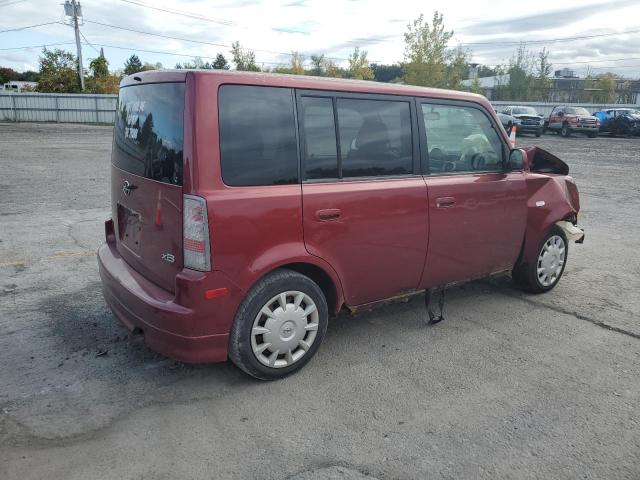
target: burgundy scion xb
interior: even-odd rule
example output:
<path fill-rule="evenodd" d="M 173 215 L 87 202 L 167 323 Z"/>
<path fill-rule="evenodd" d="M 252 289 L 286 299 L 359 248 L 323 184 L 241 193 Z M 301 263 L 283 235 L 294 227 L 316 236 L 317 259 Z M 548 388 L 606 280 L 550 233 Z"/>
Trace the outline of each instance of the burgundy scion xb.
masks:
<path fill-rule="evenodd" d="M 127 329 L 143 333 L 149 348 L 183 362 L 219 362 L 230 358 L 240 369 L 260 379 L 277 379 L 303 367 L 320 347 L 329 317 L 342 309 L 361 310 L 436 287 L 508 271 L 519 285 L 529 292 L 545 292 L 556 286 L 566 265 L 569 240 L 581 242 L 585 233 L 578 227 L 579 195 L 565 163 L 542 149 L 510 149 L 507 136 L 487 99 L 468 93 L 368 82 L 254 73 L 185 70 L 147 72 L 126 77 L 121 84 L 114 131 L 111 172 L 112 218 L 105 223 L 106 240 L 97 253 L 106 302 Z"/>

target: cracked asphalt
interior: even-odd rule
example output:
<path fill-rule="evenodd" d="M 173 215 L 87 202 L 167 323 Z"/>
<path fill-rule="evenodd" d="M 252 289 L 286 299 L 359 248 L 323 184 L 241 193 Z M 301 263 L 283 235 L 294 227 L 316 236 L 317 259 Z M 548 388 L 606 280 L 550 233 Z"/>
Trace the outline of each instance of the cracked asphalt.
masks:
<path fill-rule="evenodd" d="M 315 359 L 300 374 L 268 384 L 251 380 L 229 364 L 187 366 L 156 355 L 138 341 L 130 341 L 102 300 L 95 253 L 103 238 L 103 222 L 109 215 L 108 183 L 111 127 L 44 124 L 0 124 L 0 441 L 0 477 L 4 479 L 192 479 L 201 478 L 264 479 L 584 478 L 640 479 L 640 198 L 639 179 L 640 139 L 542 136 L 518 138 L 518 145 L 540 145 L 568 162 L 582 195 L 581 222 L 588 232 L 584 245 L 571 246 L 565 275 L 556 290 L 538 297 L 516 291 L 508 277 L 477 281 L 449 291 L 444 322 L 427 328 L 422 297 L 354 317 L 342 315 L 330 322 L 326 340 Z"/>

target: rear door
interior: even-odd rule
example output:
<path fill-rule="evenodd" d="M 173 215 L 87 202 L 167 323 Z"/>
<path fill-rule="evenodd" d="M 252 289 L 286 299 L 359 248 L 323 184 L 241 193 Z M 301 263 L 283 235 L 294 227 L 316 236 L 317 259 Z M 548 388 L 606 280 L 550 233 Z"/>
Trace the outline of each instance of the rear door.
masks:
<path fill-rule="evenodd" d="M 484 109 L 471 102 L 421 101 L 419 111 L 424 169 L 429 195 L 429 246 L 422 286 L 432 286 L 470 279 L 510 268 L 515 264 L 523 241 L 526 222 L 526 188 L 524 171 L 507 172 L 503 169 L 508 150 L 497 125 Z"/>
<path fill-rule="evenodd" d="M 301 143 L 304 241 L 307 251 L 329 262 L 341 277 L 347 305 L 361 305 L 381 300 L 418 287 L 425 259 L 428 233 L 427 186 L 418 172 L 417 142 L 414 142 L 415 107 L 411 98 L 304 91 L 298 91 L 297 101 Z"/>
<path fill-rule="evenodd" d="M 113 138 L 111 180 L 112 213 L 115 225 L 117 249 L 125 261 L 141 274 L 160 286 L 173 292 L 175 276 L 183 267 L 182 243 L 182 202 L 184 83 L 154 83 L 128 86 L 120 88 Z"/>

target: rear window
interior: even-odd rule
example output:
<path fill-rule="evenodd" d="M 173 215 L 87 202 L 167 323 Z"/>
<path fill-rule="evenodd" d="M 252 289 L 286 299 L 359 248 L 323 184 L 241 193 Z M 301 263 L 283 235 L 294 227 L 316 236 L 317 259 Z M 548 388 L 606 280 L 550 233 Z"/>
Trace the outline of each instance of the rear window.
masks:
<path fill-rule="evenodd" d="M 130 173 L 166 183 L 182 185 L 183 159 L 183 143 L 184 83 L 159 83 L 124 87 L 120 89 L 117 112 L 115 122 L 112 161 L 115 166 Z"/>
<path fill-rule="evenodd" d="M 222 85 L 219 90 L 219 100 L 218 104 L 219 116 L 220 148 L 222 177 L 225 184 L 235 186 L 289 184 L 298 183 L 298 169 L 297 144 L 294 117 L 293 92 L 288 88 L 246 86 L 236 85 Z"/>

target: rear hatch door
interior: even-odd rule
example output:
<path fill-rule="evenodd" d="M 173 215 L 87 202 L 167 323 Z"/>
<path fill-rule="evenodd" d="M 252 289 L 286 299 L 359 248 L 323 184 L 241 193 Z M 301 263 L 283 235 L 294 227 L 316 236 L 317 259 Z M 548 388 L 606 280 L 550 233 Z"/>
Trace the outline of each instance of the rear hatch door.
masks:
<path fill-rule="evenodd" d="M 122 87 L 120 91 L 115 123 L 112 156 L 112 178 L 111 185 L 112 211 L 116 233 L 116 242 L 119 253 L 130 266 L 153 282 L 171 292 L 175 291 L 175 277 L 183 268 L 182 241 L 182 201 L 184 82 L 141 84 Z"/>

